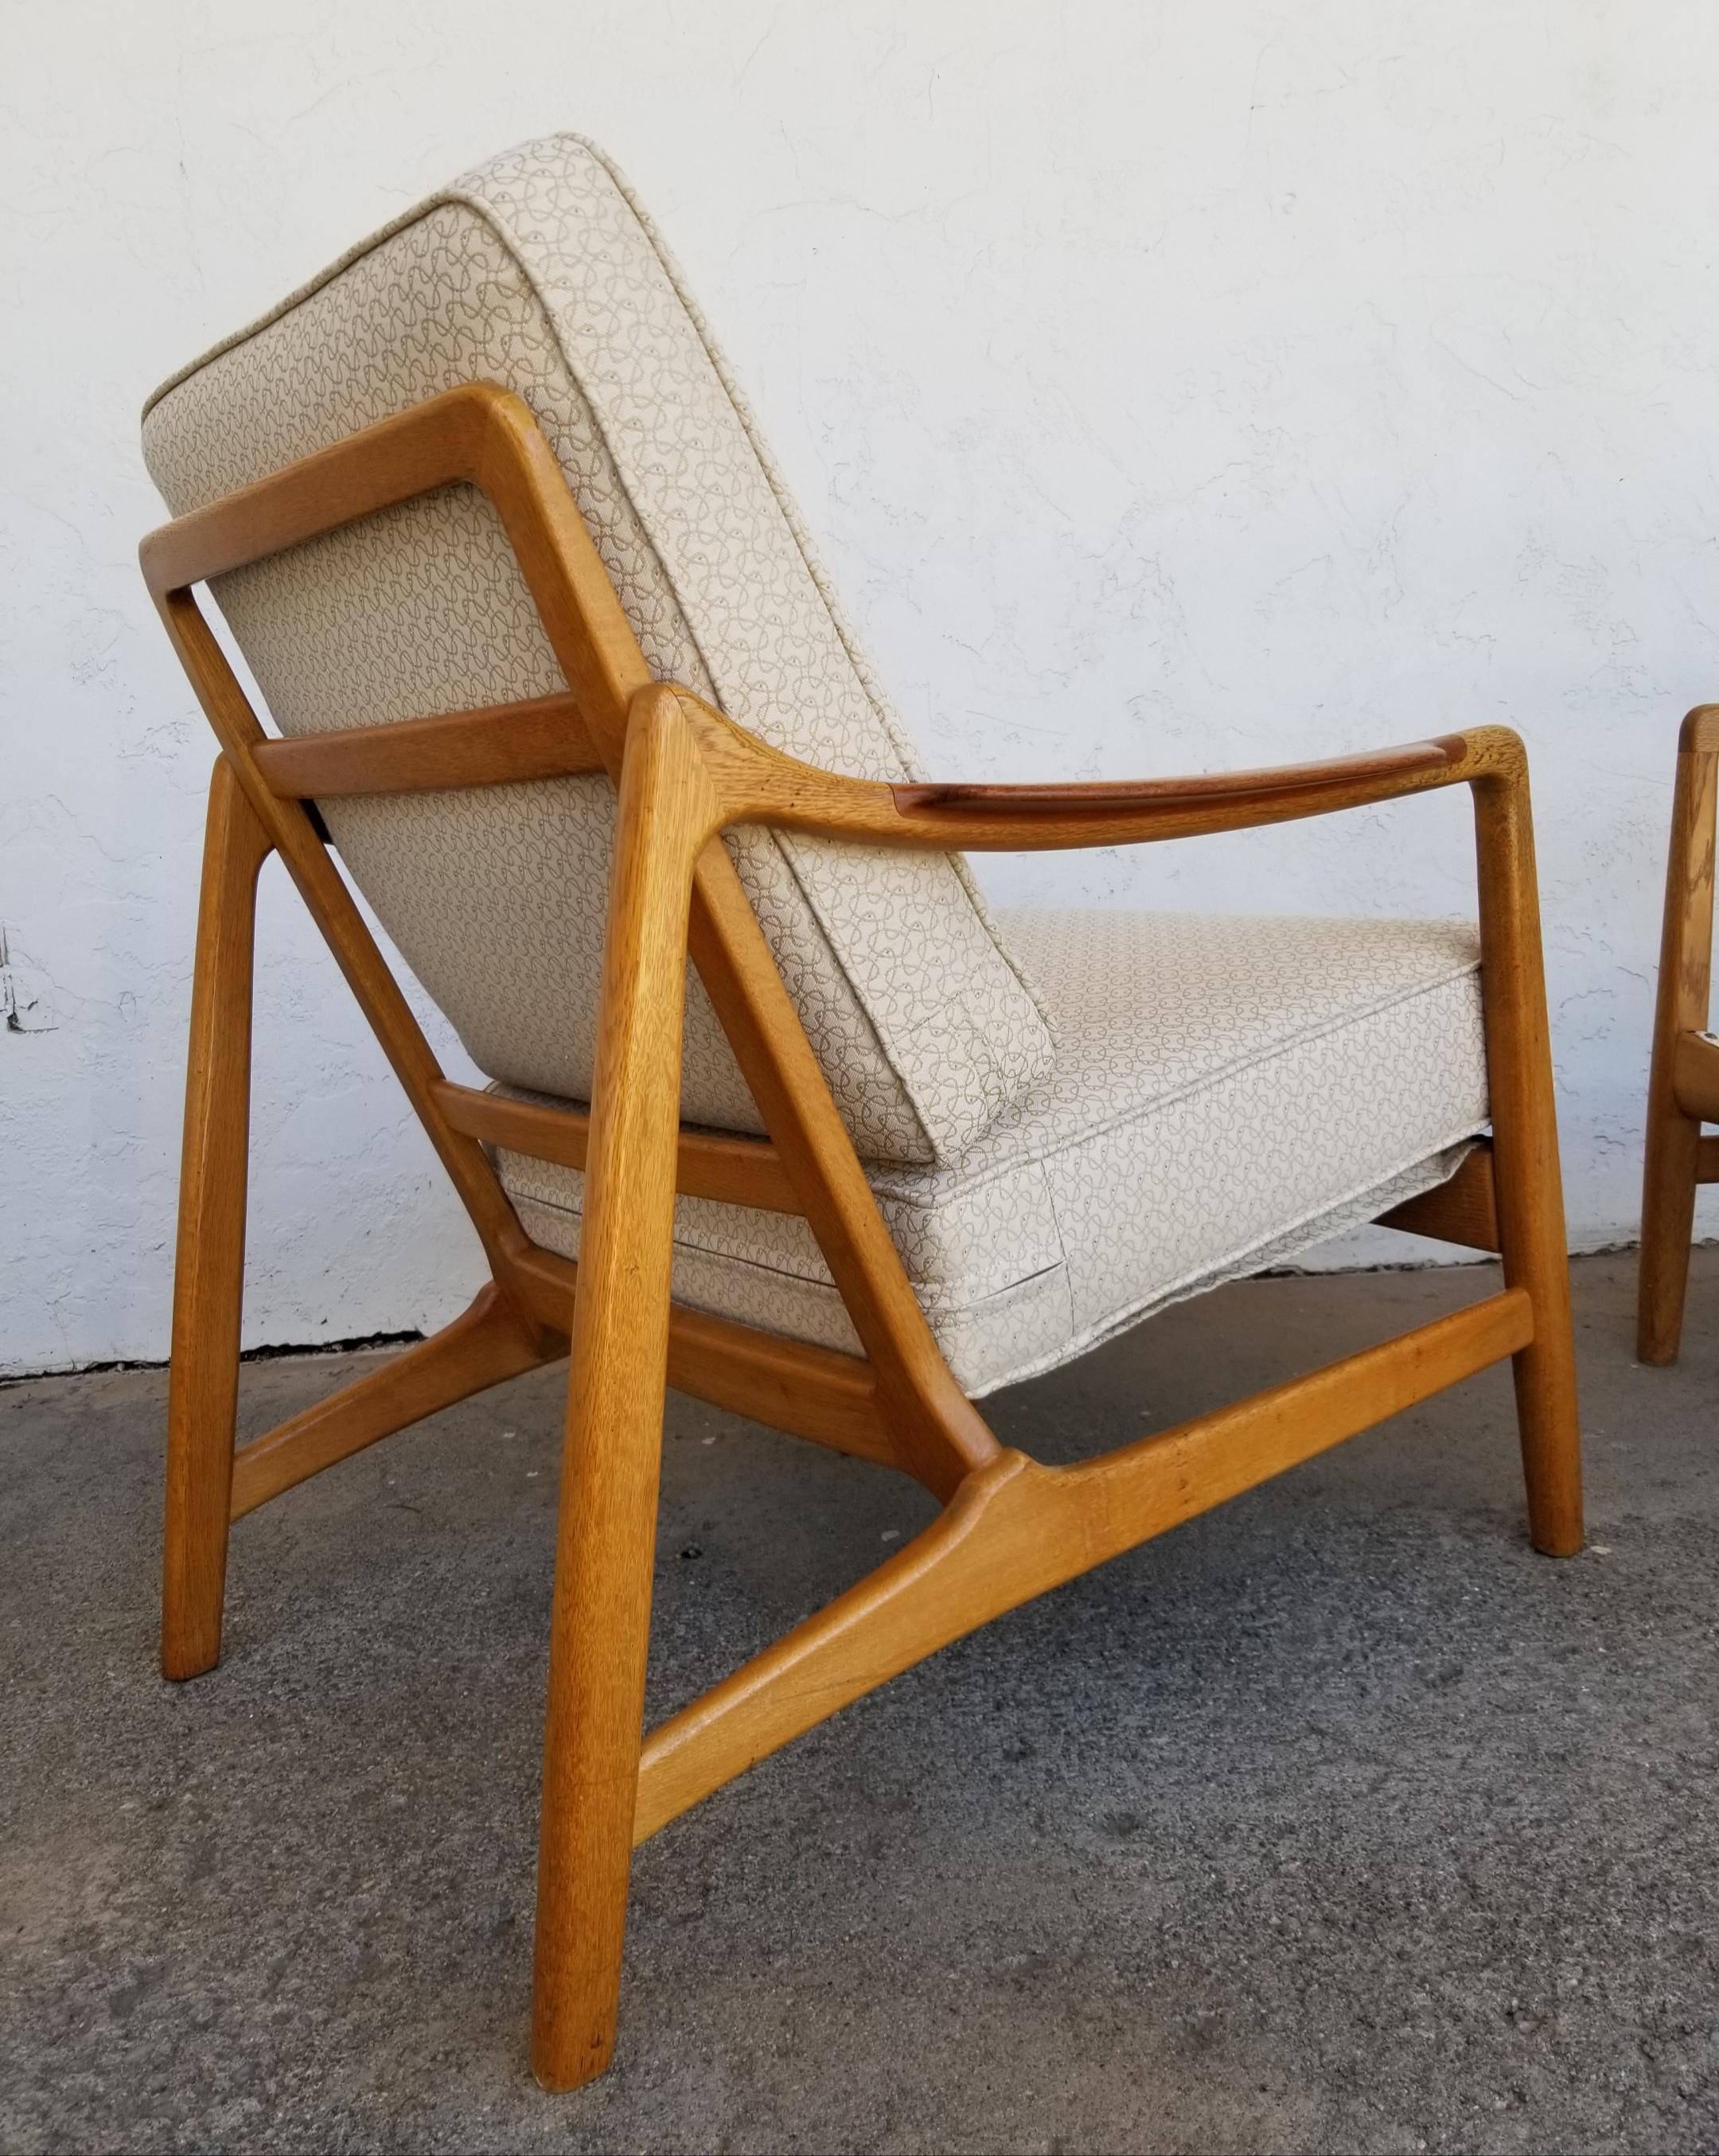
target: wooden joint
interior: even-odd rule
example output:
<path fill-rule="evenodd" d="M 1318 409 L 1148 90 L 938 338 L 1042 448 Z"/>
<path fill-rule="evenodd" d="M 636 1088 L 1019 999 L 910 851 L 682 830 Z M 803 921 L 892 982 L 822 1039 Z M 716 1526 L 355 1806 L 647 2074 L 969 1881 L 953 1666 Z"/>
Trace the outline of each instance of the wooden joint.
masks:
<path fill-rule="evenodd" d="M 571 1104 L 554 1106 L 512 1099 L 441 1079 L 431 1086 L 432 1096 L 451 1127 L 487 1144 L 582 1171 L 586 1164 L 590 1129 L 588 1112 Z M 683 1195 L 797 1216 L 803 1209 L 775 1147 L 767 1140 L 683 1128 L 679 1141 L 675 1188 Z"/>
<path fill-rule="evenodd" d="M 1719 1122 L 1719 1040 L 1704 1032 L 1684 1032 L 1678 1036 L 1673 1054 L 1672 1088 L 1678 1111 L 1693 1120 L 1712 1122 Z"/>
<path fill-rule="evenodd" d="M 1496 1254 L 1502 1250 L 1497 1214 L 1492 1149 L 1489 1141 L 1476 1142 L 1452 1176 L 1438 1186 L 1407 1200 L 1378 1217 L 1378 1225 Z"/>
<path fill-rule="evenodd" d="M 1007 1611 L 1237 1495 L 1529 1345 L 1535 1328 L 1528 1293 L 1514 1288 L 1318 1371 L 1075 1467 L 1049 1468 L 1012 1450 L 970 1475 L 938 1519 L 878 1570 L 649 1735 L 640 1762 L 634 1838 L 641 1842 L 724 1783 L 907 1667 Z"/>

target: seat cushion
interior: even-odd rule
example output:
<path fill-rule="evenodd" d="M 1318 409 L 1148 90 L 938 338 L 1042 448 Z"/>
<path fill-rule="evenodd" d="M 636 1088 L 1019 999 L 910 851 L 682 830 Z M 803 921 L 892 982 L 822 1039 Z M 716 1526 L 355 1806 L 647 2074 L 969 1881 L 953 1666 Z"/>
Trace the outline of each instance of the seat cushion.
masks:
<path fill-rule="evenodd" d="M 720 352 L 653 226 L 600 152 L 563 135 L 509 151 L 413 209 L 158 390 L 145 411 L 145 459 L 176 516 L 464 382 L 495 381 L 525 398 L 555 450 L 654 674 L 694 690 L 776 747 L 847 774 L 889 780 L 916 775 L 909 744 L 860 656 Z M 1054 1050 L 1044 1016 L 959 860 L 747 831 L 730 846 L 849 1128 L 866 1158 L 924 1163 L 955 1156 L 1049 1071 Z M 614 797 L 607 778 L 590 777 L 441 794 L 341 799 L 319 804 L 342 858 L 412 968 L 490 1077 L 577 1097 L 588 1089 Z M 472 488 L 449 487 L 218 580 L 213 590 L 281 732 L 302 735 L 551 693 L 565 686 L 493 510 Z M 709 1003 L 695 983 L 689 993 L 683 1105 L 690 1119 L 734 1130 L 760 1128 L 755 1107 Z"/>
<path fill-rule="evenodd" d="M 1424 921 L 1020 911 L 998 916 L 1039 983 L 1060 1040 L 1054 1073 L 954 1163 L 932 1169 L 869 1168 L 882 1211 L 941 1347 L 965 1389 L 975 1395 L 1057 1365 L 1163 1304 L 1291 1256 L 1447 1178 L 1488 1116 L 1475 935 L 1468 926 Z M 851 1353 L 860 1347 L 807 1224 L 793 1218 L 684 1198 L 677 1201 L 675 1294 L 691 1306 Z M 582 1176 L 503 1151 L 498 1167 L 528 1233 L 551 1250 L 577 1257 Z"/>

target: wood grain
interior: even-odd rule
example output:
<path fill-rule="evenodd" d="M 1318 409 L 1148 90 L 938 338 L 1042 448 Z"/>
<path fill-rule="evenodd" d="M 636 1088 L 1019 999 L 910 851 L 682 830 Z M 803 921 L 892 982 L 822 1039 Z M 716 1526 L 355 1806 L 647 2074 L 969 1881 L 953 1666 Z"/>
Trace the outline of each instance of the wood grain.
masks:
<path fill-rule="evenodd" d="M 1146 808 L 1196 808 L 1239 798 L 1244 803 L 1304 791 L 1316 793 L 1365 780 L 1441 770 L 1460 760 L 1464 746 L 1460 737 L 1414 742 L 1383 751 L 1296 765 L 1160 778 L 1055 783 L 978 784 L 954 783 L 892 783 L 890 789 L 896 808 L 908 818 L 940 812 L 1018 817 L 1062 817 L 1072 813 L 1107 814 Z"/>
<path fill-rule="evenodd" d="M 540 1838 L 532 2040 L 533 2071 L 547 2089 L 576 2087 L 606 2066 L 614 2044 L 644 1702 L 669 1320 L 687 929 L 694 864 L 719 809 L 690 730 L 669 691 L 649 690 L 637 700 L 623 760 L 603 969 L 557 1535 Z"/>
<path fill-rule="evenodd" d="M 555 696 L 310 736 L 259 742 L 254 750 L 256 766 L 272 792 L 283 798 L 305 798 L 440 791 L 591 773 L 604 768 L 571 694 Z"/>
<path fill-rule="evenodd" d="M 1701 706 L 1689 712 L 1683 721 L 1676 762 L 1646 1119 L 1638 1301 L 1637 1354 L 1643 1363 L 1661 1366 L 1675 1361 L 1681 1342 L 1697 1183 L 1701 1177 L 1701 1101 L 1710 1096 L 1701 1070 L 1691 1068 L 1686 1042 L 1708 1025 L 1715 890 L 1716 807 L 1719 807 L 1719 706 Z"/>
<path fill-rule="evenodd" d="M 434 1096 L 449 1126 L 488 1144 L 582 1171 L 588 1150 L 588 1114 L 572 1105 L 553 1107 L 521 1101 L 441 1080 L 433 1088 Z M 800 1202 L 770 1142 L 717 1132 L 682 1128 L 679 1139 L 675 1187 L 684 1195 L 778 1213 L 799 1214 Z"/>
<path fill-rule="evenodd" d="M 1450 1178 L 1434 1188 L 1402 1203 L 1379 1216 L 1377 1224 L 1496 1254 L 1501 1249 L 1491 1144 L 1484 1141 L 1475 1145 Z"/>
<path fill-rule="evenodd" d="M 1450 785 L 1519 777 L 1527 770 L 1522 744 L 1509 728 L 1492 726 L 1327 763 L 1287 767 L 1281 774 L 1261 772 L 1147 781 L 1120 787 L 906 787 L 844 778 L 801 762 L 752 737 L 690 691 L 680 690 L 713 778 L 724 798 L 726 824 L 760 823 L 860 843 L 942 850 L 1027 851 L 1136 844 L 1243 829 L 1377 803 Z"/>
<path fill-rule="evenodd" d="M 429 1338 L 405 1349 L 378 1368 L 238 1450 L 233 1461 L 230 1512 L 234 1520 L 354 1453 L 445 1408 L 565 1353 L 565 1342 L 535 1325 L 522 1323 L 516 1308 L 491 1282 L 485 1285 L 465 1312 Z"/>
<path fill-rule="evenodd" d="M 670 1313 L 668 1383 L 675 1389 L 785 1433 L 814 1441 L 836 1450 L 898 1469 L 906 1466 L 878 1401 L 875 1373 L 864 1358 L 801 1342 L 674 1302 Z M 576 1290 L 577 1265 L 557 1254 L 536 1247 L 520 1260 L 516 1276 L 538 1322 L 569 1332 Z"/>
<path fill-rule="evenodd" d="M 897 787 L 852 779 L 784 757 L 688 691 L 655 684 L 552 452 L 524 403 L 492 385 L 466 385 L 380 424 L 150 536 L 141 554 L 160 612 L 223 751 L 213 791 L 196 990 L 176 1319 L 164 1665 L 187 1675 L 217 1653 L 228 1518 L 476 1385 L 572 1349 L 546 1723 L 533 2055 L 545 2083 L 564 2088 L 601 2070 L 613 2046 L 630 1844 L 778 1744 L 966 1630 L 1502 1356 L 1514 1357 L 1532 1532 L 1545 1550 L 1578 1547 L 1581 1513 L 1568 1299 L 1525 754 L 1509 730 L 1491 726 L 1323 764 L 1091 788 Z M 1474 792 L 1495 1141 L 1445 1186 L 1388 1217 L 1502 1251 L 1507 1291 L 1471 1311 L 1079 1468 L 1051 1470 L 1003 1451 L 942 1356 L 719 830 L 749 822 L 886 846 L 1018 850 L 1141 843 L 1362 807 L 1460 782 Z M 493 1279 L 466 1316 L 430 1342 L 233 1456 L 255 864 L 279 850 L 432 1140 L 478 1233 Z M 620 789 L 591 1114 L 503 1101 L 446 1081 L 327 850 L 315 793 L 430 790 L 601 769 Z M 268 740 L 192 594 L 191 585 L 445 485 L 478 486 L 495 507 L 567 684 L 566 695 L 290 742 Z M 916 1476 L 948 1503 L 926 1536 L 654 1735 L 640 1759 L 640 1718 L 664 1383 Z M 865 1350 L 843 1356 L 671 1305 L 670 1265 L 675 1191 L 804 1214 Z M 768 1142 L 679 1128 L 680 1024 L 690 952 L 769 1131 Z M 582 1265 L 531 1246 L 495 1174 L 485 1141 L 583 1169 Z M 1694 714 L 1685 746 L 1706 754 L 1713 724 Z"/>
<path fill-rule="evenodd" d="M 1291 1383 L 1075 1467 L 1047 1468 L 1013 1450 L 975 1473 L 933 1524 L 881 1568 L 649 1735 L 644 1748 L 634 1834 L 641 1842 L 716 1788 L 886 1680 L 987 1621 L 1285 1470 L 1527 1345 L 1533 1324 L 1527 1296 L 1513 1290 Z"/>
<path fill-rule="evenodd" d="M 161 1664 L 164 1676 L 179 1681 L 206 1672 L 219 1661 L 235 1434 L 248 1184 L 252 997 L 256 887 L 270 840 L 245 799 L 231 763 L 224 756 L 214 766 L 208 799 L 192 989 L 177 1242 L 169 1389 Z"/>
<path fill-rule="evenodd" d="M 1526 769 L 1486 778 L 1474 787 L 1481 953 L 1481 986 L 1493 1140 L 1492 1158 L 1500 1246 L 1506 1286 L 1526 1290 L 1533 1309 L 1533 1337 L 1515 1357 L 1513 1368 L 1531 1540 L 1544 1554 L 1568 1557 L 1583 1544 L 1582 1478 L 1569 1276 L 1540 933 L 1536 867 L 1527 776 Z"/>

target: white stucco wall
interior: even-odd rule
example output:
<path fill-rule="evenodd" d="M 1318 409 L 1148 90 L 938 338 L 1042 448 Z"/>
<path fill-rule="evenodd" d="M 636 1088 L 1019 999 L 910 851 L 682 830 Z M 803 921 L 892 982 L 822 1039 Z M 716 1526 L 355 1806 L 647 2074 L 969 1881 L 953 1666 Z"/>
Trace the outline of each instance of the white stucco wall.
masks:
<path fill-rule="evenodd" d="M 1586 1246 L 1632 1235 L 1660 875 L 1676 718 L 1719 689 L 1713 471 L 1716 172 L 1710 138 L 1719 18 L 1699 0 L 1516 6 L 1490 0 L 915 0 L 915 5 L 665 0 L 295 0 L 72 3 L 8 13 L 3 78 L 4 548 L 0 905 L 18 1016 L 0 1033 L 0 1368 L 163 1354 L 206 732 L 142 596 L 133 553 L 159 512 L 136 453 L 136 407 L 156 379 L 463 165 L 529 135 L 572 125 L 607 144 L 662 219 L 749 388 L 885 677 L 938 772 L 1003 778 L 1159 773 L 1332 752 L 1485 719 L 1518 726 L 1534 754 L 1572 1229 Z M 438 1322 L 470 1290 L 475 1250 L 341 987 L 274 870 L 265 880 L 249 1341 L 316 1341 Z M 1219 908 L 1466 910 L 1470 886 L 1462 803 L 1450 798 L 1265 836 L 994 869 L 1003 892 Z"/>

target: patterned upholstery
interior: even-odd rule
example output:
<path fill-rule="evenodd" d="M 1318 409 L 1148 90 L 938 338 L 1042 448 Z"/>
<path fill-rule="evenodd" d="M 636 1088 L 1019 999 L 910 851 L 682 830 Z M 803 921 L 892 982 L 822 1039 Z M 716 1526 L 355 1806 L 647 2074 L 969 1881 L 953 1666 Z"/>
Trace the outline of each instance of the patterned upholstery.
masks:
<path fill-rule="evenodd" d="M 657 236 L 613 172 L 591 146 L 567 136 L 529 145 L 482 167 L 400 219 L 158 391 L 145 411 L 146 461 L 176 515 L 465 380 L 498 380 L 526 398 L 556 449 L 654 673 L 695 689 L 771 742 L 836 770 L 880 779 L 916 775 L 907 744 L 855 650 L 726 370 Z M 957 1155 L 1048 1072 L 1055 1050 L 1048 1025 L 960 862 L 750 832 L 731 841 L 741 873 L 858 1147 L 870 1159 L 926 1163 Z M 446 795 L 328 802 L 323 814 L 346 864 L 480 1068 L 495 1078 L 582 1098 L 588 1090 L 613 796 L 595 777 Z M 216 594 L 281 731 L 298 735 L 552 692 L 564 686 L 492 511 L 471 489 L 450 489 L 218 581 Z M 756 1131 L 758 1117 L 707 1001 L 689 993 L 684 1108 L 700 1123 Z"/>
<path fill-rule="evenodd" d="M 940 1345 L 963 1388 L 976 1395 L 1065 1361 L 1157 1306 L 1298 1252 L 1448 1177 L 1488 1114 L 1475 937 L 1466 927 L 1373 920 L 1248 918 L 1096 913 L 1003 913 L 1000 924 L 1039 983 L 1060 1036 L 1055 1071 L 954 1164 L 935 1168 L 876 1168 L 871 1183 Z M 675 1295 L 684 1302 L 829 1346 L 857 1351 L 857 1339 L 803 1221 L 685 1198 L 677 1205 Z M 577 1256 L 581 1178 L 577 1172 L 501 1152 L 501 1177 L 529 1233 L 548 1248 Z"/>
<path fill-rule="evenodd" d="M 1474 937 L 1447 924 L 985 912 L 962 862 L 747 832 L 729 843 L 926 1310 L 958 1379 L 975 1394 L 1059 1363 L 1162 1303 L 1291 1254 L 1448 1176 L 1488 1112 Z M 176 515 L 465 380 L 498 380 L 526 398 L 554 447 L 654 673 L 695 690 L 773 744 L 837 770 L 880 779 L 916 775 L 910 750 L 854 646 L 726 369 L 653 228 L 598 151 L 565 136 L 510 152 L 412 211 L 159 390 L 145 413 L 146 461 Z M 608 781 L 598 778 L 321 804 L 340 854 L 413 968 L 500 1090 L 527 1097 L 588 1097 L 613 807 Z M 216 594 L 282 732 L 299 735 L 552 692 L 563 685 L 492 511 L 473 490 L 454 487 L 220 580 Z M 839 1348 L 858 1342 L 803 1221 L 685 1199 L 677 1213 L 676 1293 L 689 1303 Z M 689 988 L 683 1111 L 691 1123 L 755 1132 L 760 1120 L 696 980 Z M 527 1229 L 550 1249 L 577 1254 L 580 1176 L 502 1152 L 501 1176 Z"/>

